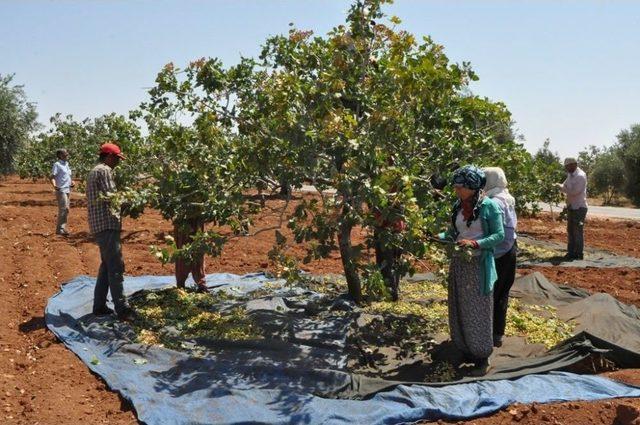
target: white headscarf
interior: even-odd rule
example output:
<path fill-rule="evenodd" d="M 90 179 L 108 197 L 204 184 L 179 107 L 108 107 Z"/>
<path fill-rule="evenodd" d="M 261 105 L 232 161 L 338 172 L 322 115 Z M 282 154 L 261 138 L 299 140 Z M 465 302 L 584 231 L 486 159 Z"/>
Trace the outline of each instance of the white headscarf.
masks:
<path fill-rule="evenodd" d="M 507 188 L 508 183 L 504 171 L 498 167 L 487 167 L 483 168 L 486 178 L 486 182 L 484 190 L 486 195 L 491 198 L 500 195 L 499 197 L 505 200 L 508 205 L 513 208 L 515 207 L 515 199 L 509 192 Z"/>

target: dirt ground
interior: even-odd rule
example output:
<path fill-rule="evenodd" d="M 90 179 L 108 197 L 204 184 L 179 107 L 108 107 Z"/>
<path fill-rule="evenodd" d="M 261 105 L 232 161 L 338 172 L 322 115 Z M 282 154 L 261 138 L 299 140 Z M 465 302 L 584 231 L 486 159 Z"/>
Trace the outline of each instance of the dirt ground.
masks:
<path fill-rule="evenodd" d="M 4 295 L 0 301 L 0 313 L 4 319 L 0 334 L 0 424 L 136 424 L 135 415 L 130 406 L 115 393 L 108 390 L 102 380 L 93 374 L 45 328 L 43 313 L 47 300 L 58 291 L 61 284 L 80 274 L 95 275 L 99 264 L 98 250 L 87 233 L 86 213 L 83 200 L 78 196 L 73 197 L 69 221 L 72 237 L 64 238 L 54 235 L 56 207 L 54 195 L 46 183 L 34 183 L 11 178 L 0 181 L 0 285 Z M 636 408 L 640 408 L 640 400 L 614 400 L 592 403 L 566 403 L 532 406 L 514 406 L 493 416 L 460 423 L 484 425 L 518 422 L 525 424 L 604 424 L 629 423 L 623 416 Z M 129 275 L 171 274 L 171 269 L 158 263 L 149 252 L 148 246 L 162 240 L 170 231 L 170 225 L 156 213 L 152 212 L 135 221 L 125 219 L 123 235 L 123 250 L 127 271 Z M 609 269 L 605 272 L 591 270 L 539 269 L 554 281 L 571 283 L 593 291 L 605 291 L 627 302 L 640 305 L 640 299 L 634 289 L 640 281 L 640 272 L 635 270 Z M 221 258 L 208 261 L 207 272 L 220 271 L 242 273 L 259 271 L 268 268 L 267 254 L 273 243 L 273 232 L 265 232 L 256 236 L 237 238 L 228 243 Z M 640 256 L 640 224 L 593 219 L 588 225 L 586 238 L 588 244 L 628 255 Z M 563 240 L 562 225 L 543 219 L 522 219 L 522 229 L 535 236 Z M 322 273 L 341 271 L 339 256 L 334 256 L 307 266 L 306 271 Z M 640 385 L 640 371 L 625 370 L 613 373 L 612 377 Z M 278 224 L 278 215 L 274 212 L 264 216 L 257 224 L 258 229 Z M 304 255 L 301 247 L 291 251 L 298 256 Z"/>
<path fill-rule="evenodd" d="M 585 244 L 594 248 L 604 249 L 617 254 L 640 258 L 640 221 L 622 220 L 617 220 L 605 218 L 592 218 L 587 215 L 585 226 Z M 554 221 L 548 213 L 542 213 L 537 218 L 519 218 L 520 231 L 538 239 L 566 242 L 566 222 Z"/>

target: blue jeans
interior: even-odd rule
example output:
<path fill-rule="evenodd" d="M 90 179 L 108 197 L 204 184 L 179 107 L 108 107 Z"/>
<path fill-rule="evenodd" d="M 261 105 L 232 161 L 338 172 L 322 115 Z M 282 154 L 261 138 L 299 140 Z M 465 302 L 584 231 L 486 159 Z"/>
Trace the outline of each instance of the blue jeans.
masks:
<path fill-rule="evenodd" d="M 96 234 L 95 237 L 100 250 L 101 262 L 95 287 L 93 310 L 105 308 L 108 293 L 109 291 L 117 314 L 122 313 L 128 308 L 123 291 L 123 285 L 124 263 L 122 255 L 119 230 L 106 230 Z"/>
<path fill-rule="evenodd" d="M 568 208 L 567 223 L 568 243 L 567 247 L 568 255 L 575 258 L 583 258 L 584 242 L 584 225 L 588 208 L 582 208 L 574 209 Z"/>

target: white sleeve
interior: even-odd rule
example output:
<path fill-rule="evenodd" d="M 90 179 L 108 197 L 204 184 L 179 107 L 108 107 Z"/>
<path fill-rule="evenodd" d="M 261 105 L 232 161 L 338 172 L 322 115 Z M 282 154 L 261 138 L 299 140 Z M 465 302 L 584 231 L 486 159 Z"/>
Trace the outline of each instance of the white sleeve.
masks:
<path fill-rule="evenodd" d="M 561 191 L 566 194 L 569 193 L 570 187 L 569 180 L 568 176 L 562 184 L 562 186 Z"/>
<path fill-rule="evenodd" d="M 51 175 L 55 177 L 56 176 L 57 176 L 59 168 L 58 165 L 57 161 L 56 163 L 54 163 L 52 168 Z"/>
<path fill-rule="evenodd" d="M 586 184 L 586 177 L 582 175 L 578 175 L 574 180 L 575 180 L 575 185 L 571 185 L 571 186 L 567 188 L 567 192 L 565 193 L 572 195 L 577 195 L 581 193 L 585 190 Z"/>

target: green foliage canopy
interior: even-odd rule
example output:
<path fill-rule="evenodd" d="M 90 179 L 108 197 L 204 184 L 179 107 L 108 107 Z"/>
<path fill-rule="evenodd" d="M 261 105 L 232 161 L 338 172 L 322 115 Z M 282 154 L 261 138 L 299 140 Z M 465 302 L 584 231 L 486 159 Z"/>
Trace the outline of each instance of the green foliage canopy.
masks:
<path fill-rule="evenodd" d="M 36 108 L 33 103 L 28 102 L 23 86 L 12 84 L 14 75 L 4 75 L 0 74 L 0 175 L 5 175 L 14 171 L 16 156 L 20 150 L 26 143 L 30 134 L 38 128 Z"/>
<path fill-rule="evenodd" d="M 263 48 L 259 68 L 254 74 L 254 89 L 238 93 L 239 127 L 260 164 L 275 164 L 268 170 L 281 182 L 283 175 L 294 187 L 310 181 L 319 190 L 322 199 L 301 203 L 289 222 L 298 242 L 312 242 L 308 259 L 326 256 L 334 249 L 339 248 L 351 296 L 358 300 L 361 295 L 361 275 L 372 269 L 362 252 L 380 243 L 387 249 L 400 250 L 403 254 L 394 268 L 399 275 L 411 270 L 412 259 L 424 257 L 430 249 L 424 238 L 425 233 L 432 233 L 448 223 L 449 204 L 436 201 L 430 190 L 429 177 L 434 174 L 448 177 L 453 162 L 503 166 L 509 171 L 531 160 L 525 150 L 510 137 L 497 138 L 510 124 L 510 114 L 504 105 L 471 94 L 468 84 L 478 78 L 467 62 L 460 65 L 450 63 L 442 47 L 428 37 L 418 40 L 410 33 L 395 29 L 401 21 L 395 17 L 386 20 L 381 8 L 385 1 L 370 0 L 355 3 L 351 8 L 345 24 L 337 26 L 323 38 L 292 27 L 288 34 L 269 38 Z M 351 233 L 355 227 L 364 227 L 368 236 L 364 244 L 352 244 Z M 336 196 L 326 196 L 323 191 L 334 188 Z"/>
<path fill-rule="evenodd" d="M 144 162 L 141 157 L 140 152 L 144 144 L 144 139 L 138 126 L 127 117 L 112 113 L 93 119 L 85 119 L 79 122 L 71 116 L 54 115 L 50 120 L 50 128 L 37 134 L 31 138 L 18 157 L 16 167 L 19 174 L 22 178 L 37 178 L 48 177 L 51 171 L 52 164 L 57 160 L 55 153 L 57 149 L 63 148 L 68 150 L 70 154 L 69 162 L 74 174 L 74 178 L 82 182 L 97 162 L 100 145 L 108 141 L 113 141 L 119 145 L 127 159 L 116 169 L 116 179 L 118 186 L 123 187 L 130 185 L 140 177 L 140 164 Z"/>
<path fill-rule="evenodd" d="M 563 165 L 557 153 L 550 150 L 550 140 L 546 139 L 542 148 L 539 149 L 533 157 L 533 171 L 538 180 L 537 190 L 535 191 L 537 200 L 553 205 L 562 202 L 564 195 L 553 185 L 563 182 L 566 176 Z"/>
<path fill-rule="evenodd" d="M 621 193 L 624 189 L 625 179 L 624 164 L 619 153 L 616 149 L 611 149 L 598 155 L 592 167 L 591 175 L 589 176 L 596 193 L 601 194 L 605 205 L 610 205 L 617 195 Z"/>
<path fill-rule="evenodd" d="M 163 216 L 179 228 L 196 227 L 200 224 L 211 223 L 221 226 L 228 225 L 235 233 L 246 229 L 248 222 L 248 212 L 254 205 L 246 199 L 244 192 L 248 187 L 248 174 L 243 172 L 244 159 L 237 154 L 242 140 L 235 130 L 231 115 L 231 99 L 235 89 L 234 81 L 242 65 L 225 70 L 217 59 L 201 59 L 190 64 L 184 69 L 175 68 L 173 64 L 166 65 L 156 77 L 156 86 L 149 91 L 150 100 L 142 105 L 135 117 L 144 119 L 149 133 L 144 150 L 146 162 L 144 169 L 149 178 L 136 190 L 129 192 L 136 203 L 145 198 L 145 204 L 158 209 Z M 164 262 L 172 262 L 178 258 L 195 259 L 207 254 L 219 255 L 226 238 L 213 230 L 196 233 L 193 242 L 179 249 L 174 245 L 172 250 L 159 251 Z M 131 200 L 123 199 L 125 204 Z"/>
<path fill-rule="evenodd" d="M 625 192 L 627 196 L 636 206 L 640 206 L 640 124 L 636 124 L 622 131 L 617 136 L 618 144 L 617 144 L 624 166 L 624 170 L 626 181 Z"/>

